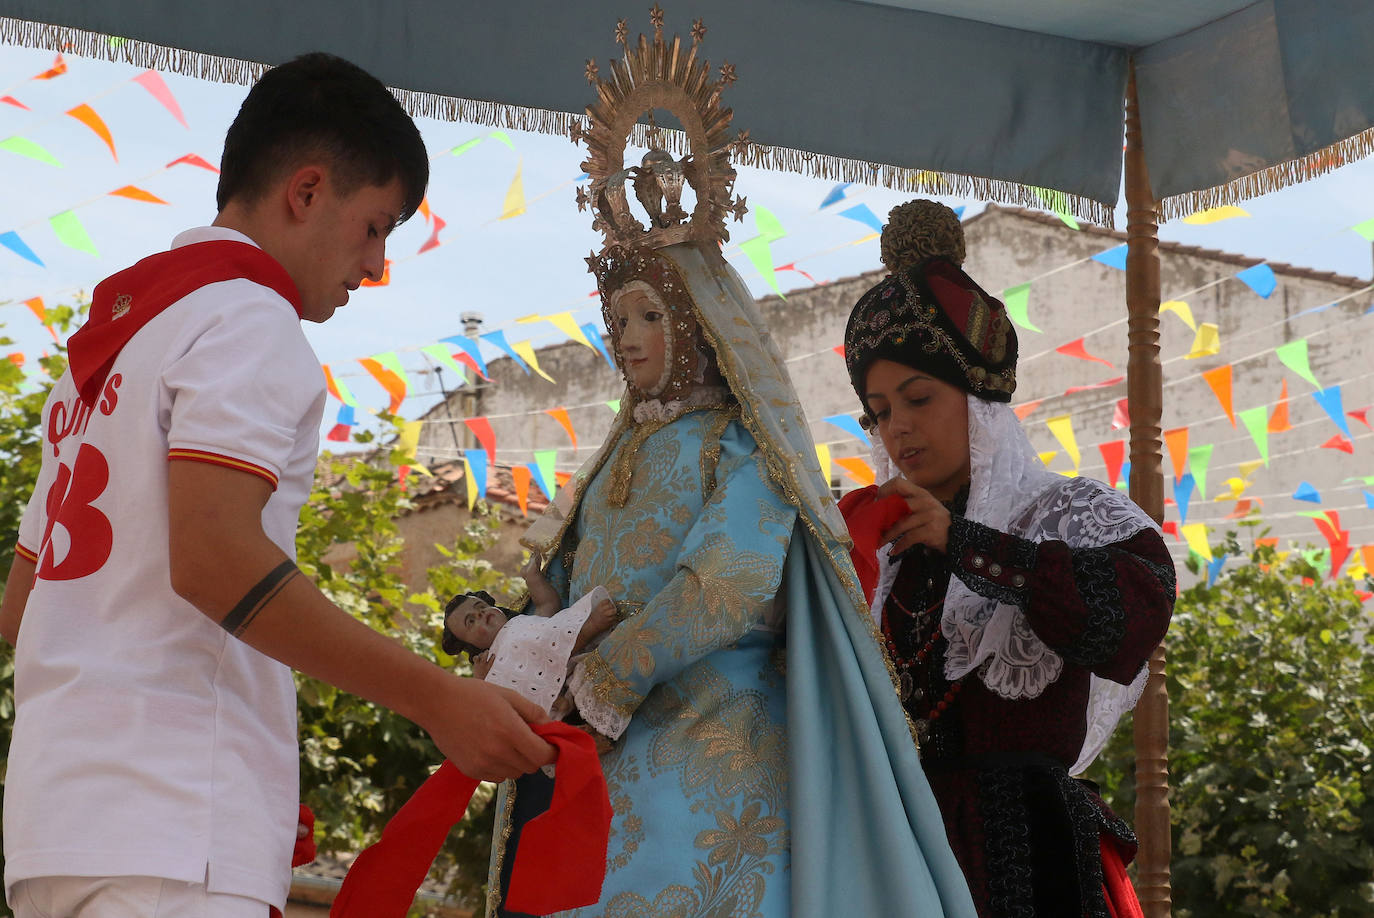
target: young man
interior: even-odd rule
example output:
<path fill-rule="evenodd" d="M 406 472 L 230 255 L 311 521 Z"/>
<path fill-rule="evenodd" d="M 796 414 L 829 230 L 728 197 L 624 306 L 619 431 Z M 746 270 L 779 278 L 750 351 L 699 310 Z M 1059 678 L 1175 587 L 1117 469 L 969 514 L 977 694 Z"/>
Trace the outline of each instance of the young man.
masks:
<path fill-rule="evenodd" d="M 215 225 L 182 233 L 170 251 L 149 257 L 97 286 L 88 323 L 70 339 L 70 370 L 55 386 L 43 412 L 43 466 L 26 513 L 0 612 L 0 633 L 16 645 L 16 715 L 3 804 L 7 896 L 19 916 L 262 916 L 285 903 L 299 796 L 292 667 L 391 708 L 426 728 L 446 756 L 471 776 L 494 779 L 528 772 L 552 760 L 554 751 L 527 726 L 546 718 L 532 703 L 479 681 L 456 678 L 351 618 L 306 581 L 292 562 L 298 513 L 311 485 L 325 395 L 320 369 L 299 320 L 326 321 L 363 279 L 381 276 L 387 233 L 416 210 L 428 180 L 427 156 L 415 125 L 380 82 L 342 59 L 313 53 L 270 71 L 252 89 L 227 134 Z"/>

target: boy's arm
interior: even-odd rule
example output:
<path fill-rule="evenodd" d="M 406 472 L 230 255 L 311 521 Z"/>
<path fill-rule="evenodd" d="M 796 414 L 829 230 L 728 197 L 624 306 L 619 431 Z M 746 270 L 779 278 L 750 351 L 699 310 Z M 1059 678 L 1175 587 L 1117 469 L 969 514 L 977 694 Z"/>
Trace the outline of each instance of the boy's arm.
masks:
<path fill-rule="evenodd" d="M 6 582 L 3 599 L 0 603 L 0 635 L 12 645 L 16 643 L 18 631 L 28 596 L 31 590 L 36 570 L 36 563 L 16 553 Z"/>
<path fill-rule="evenodd" d="M 257 650 L 297 670 L 396 711 L 427 730 L 443 754 L 468 775 L 489 781 L 529 772 L 554 760 L 554 748 L 535 735 L 526 723 L 546 720 L 544 713 L 516 693 L 454 676 L 363 624 L 332 604 L 263 533 L 260 515 L 271 493 L 269 484 L 258 476 L 221 466 L 194 461 L 174 460 L 168 464 L 170 565 L 173 590 L 207 616 Z"/>
<path fill-rule="evenodd" d="M 527 585 L 534 614 L 538 616 L 548 618 L 558 613 L 563 608 L 561 598 L 542 571 L 543 557 L 539 552 L 533 552 L 520 573 Z"/>
<path fill-rule="evenodd" d="M 581 653 L 590 640 L 606 632 L 616 624 L 617 618 L 616 608 L 613 601 L 607 599 L 597 603 L 584 622 L 575 640 L 573 653 Z"/>

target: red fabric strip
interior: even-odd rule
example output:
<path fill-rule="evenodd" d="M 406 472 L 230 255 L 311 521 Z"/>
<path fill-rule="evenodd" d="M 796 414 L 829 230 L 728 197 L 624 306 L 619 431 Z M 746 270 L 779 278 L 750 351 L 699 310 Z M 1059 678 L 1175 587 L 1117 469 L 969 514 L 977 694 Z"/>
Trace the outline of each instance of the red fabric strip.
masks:
<path fill-rule="evenodd" d="M 605 871 L 611 809 L 604 779 L 591 736 L 561 722 L 533 725 L 531 729 L 559 749 L 551 808 L 525 826 L 516 852 L 507 904 L 516 911 L 542 915 L 599 902 Z M 403 918 L 451 828 L 461 820 L 478 781 L 465 775 L 446 760 L 387 824 L 379 841 L 361 853 L 350 869 L 331 908 L 331 918 Z"/>
<path fill-rule="evenodd" d="M 165 309 L 201 287 L 227 280 L 245 278 L 275 290 L 300 313 L 301 298 L 294 282 L 277 260 L 250 243 L 219 240 L 187 245 L 152 255 L 102 281 L 95 289 L 88 321 L 69 339 L 68 352 L 71 374 L 83 401 L 93 404 L 113 363 L 124 346 L 145 325 Z"/>

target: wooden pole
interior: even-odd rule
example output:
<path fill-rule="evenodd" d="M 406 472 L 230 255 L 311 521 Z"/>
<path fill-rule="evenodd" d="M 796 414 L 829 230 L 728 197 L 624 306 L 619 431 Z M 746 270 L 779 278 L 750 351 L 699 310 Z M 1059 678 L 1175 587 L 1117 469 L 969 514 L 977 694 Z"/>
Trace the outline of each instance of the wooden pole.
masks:
<path fill-rule="evenodd" d="M 1156 203 L 1150 185 L 1143 148 L 1133 61 L 1128 80 L 1126 110 L 1125 186 L 1128 246 L 1126 271 L 1129 351 L 1127 391 L 1131 425 L 1130 452 L 1130 497 L 1157 522 L 1163 522 L 1162 428 L 1162 373 L 1159 355 L 1160 268 Z M 1168 918 L 1171 914 L 1170 864 L 1171 842 L 1170 809 L 1168 798 L 1168 700 L 1164 677 L 1165 652 L 1162 644 L 1149 660 L 1150 677 L 1134 713 L 1137 799 L 1134 824 L 1141 843 L 1137 861 L 1137 890 L 1146 918 Z"/>

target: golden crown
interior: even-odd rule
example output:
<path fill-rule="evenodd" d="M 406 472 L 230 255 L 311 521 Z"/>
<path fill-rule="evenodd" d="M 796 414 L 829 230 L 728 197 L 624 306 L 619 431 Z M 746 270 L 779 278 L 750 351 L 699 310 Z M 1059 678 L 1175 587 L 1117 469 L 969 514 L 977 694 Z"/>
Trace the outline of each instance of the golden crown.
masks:
<path fill-rule="evenodd" d="M 733 66 L 727 63 L 720 68 L 718 81 L 710 79 L 710 62 L 698 59 L 698 50 L 707 30 L 700 19 L 694 21 L 689 49 L 677 35 L 669 42 L 663 38 L 663 11 L 656 3 L 650 14 L 655 36 L 651 41 L 641 34 L 636 46 L 629 43 L 627 20 L 618 21 L 614 36 L 625 52 L 622 61 L 612 61 L 610 79 L 601 79 L 596 61 L 587 60 L 586 79 L 597 88 L 598 101 L 586 108 L 588 127 L 576 121 L 571 130 L 573 141 L 586 140 L 589 154 L 582 167 L 591 177 L 590 187 L 577 189 L 578 211 L 591 207 L 594 227 L 603 234 L 607 247 L 658 247 L 689 241 L 716 244 L 729 238 L 725 225 L 728 213 L 740 221 L 747 211 L 743 197 L 731 200 L 736 173 L 730 164 L 730 147 L 749 143 L 746 134 L 733 141 L 728 138 L 732 110 L 720 107 L 721 94 L 735 79 Z M 654 121 L 656 108 L 672 113 L 682 127 L 681 132 L 666 132 Z M 623 158 L 629 142 L 651 148 L 638 165 L 627 168 Z M 690 216 L 682 207 L 683 188 L 690 187 L 696 199 Z M 631 210 L 630 191 L 648 216 L 647 226 Z M 687 154 L 676 160 L 668 147 Z M 647 111 L 647 124 L 638 123 Z"/>

